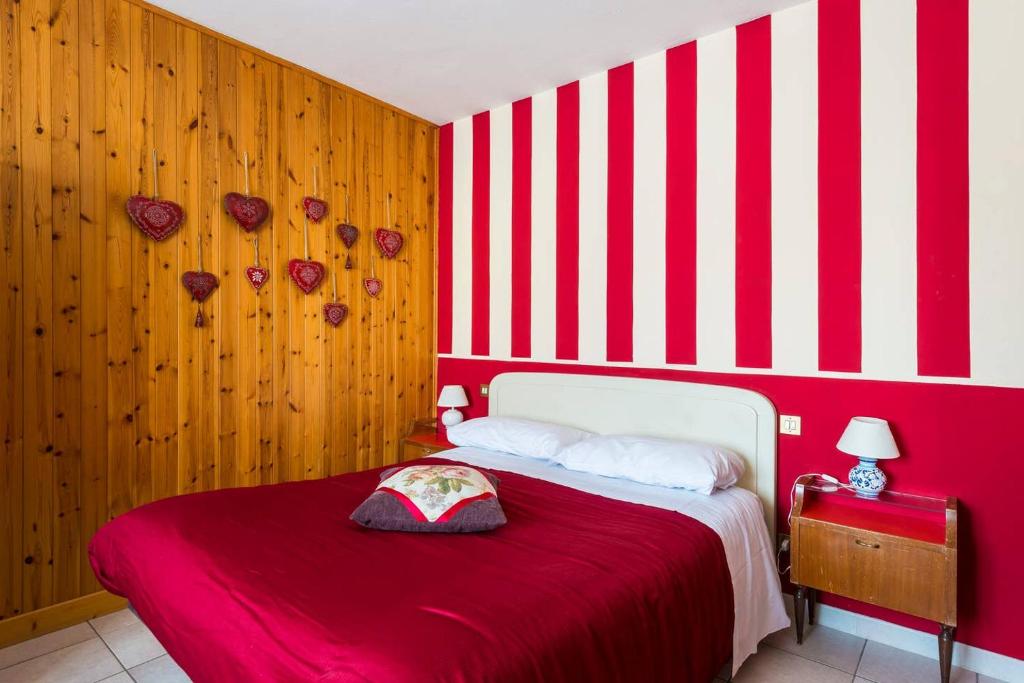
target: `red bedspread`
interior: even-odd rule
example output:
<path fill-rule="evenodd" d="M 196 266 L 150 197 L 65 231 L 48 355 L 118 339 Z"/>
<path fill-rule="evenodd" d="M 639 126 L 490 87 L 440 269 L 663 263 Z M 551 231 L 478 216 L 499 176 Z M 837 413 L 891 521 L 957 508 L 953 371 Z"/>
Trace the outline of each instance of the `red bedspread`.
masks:
<path fill-rule="evenodd" d="M 161 500 L 116 518 L 97 533 L 90 545 L 91 564 L 106 589 L 126 597 L 172 656 L 195 681 L 374 681 L 404 683 L 435 681 L 710 681 L 731 653 L 734 597 L 720 537 L 700 522 L 674 512 L 610 499 L 503 471 L 498 493 L 509 523 L 499 530 L 480 534 L 420 534 L 364 530 L 347 516 L 375 488 L 378 470 L 320 480 L 220 491 Z"/>

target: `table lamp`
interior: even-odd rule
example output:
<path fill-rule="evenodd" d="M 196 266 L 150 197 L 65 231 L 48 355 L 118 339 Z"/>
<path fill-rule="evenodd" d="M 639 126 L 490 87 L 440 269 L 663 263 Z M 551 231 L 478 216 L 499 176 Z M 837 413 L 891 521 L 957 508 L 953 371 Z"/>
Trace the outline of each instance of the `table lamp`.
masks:
<path fill-rule="evenodd" d="M 859 463 L 849 471 L 849 482 L 859 495 L 866 497 L 876 497 L 886 488 L 887 478 L 877 464 L 877 460 L 898 458 L 900 454 L 887 421 L 882 419 L 870 417 L 852 417 L 837 445 L 838 450 L 859 458 Z"/>
<path fill-rule="evenodd" d="M 457 409 L 469 405 L 468 398 L 462 385 L 445 385 L 442 389 L 437 402 L 437 406 L 448 408 L 442 415 L 442 422 L 446 427 L 450 427 L 460 423 L 464 420 L 461 411 Z"/>

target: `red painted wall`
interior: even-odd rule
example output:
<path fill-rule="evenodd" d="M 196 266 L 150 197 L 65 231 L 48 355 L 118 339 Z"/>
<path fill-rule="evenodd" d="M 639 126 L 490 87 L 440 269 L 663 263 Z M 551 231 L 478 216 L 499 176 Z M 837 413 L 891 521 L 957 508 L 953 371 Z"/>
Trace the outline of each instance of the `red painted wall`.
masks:
<path fill-rule="evenodd" d="M 463 384 L 472 395 L 468 416 L 486 415 L 486 399 L 479 398 L 479 385 L 489 383 L 496 373 L 518 371 L 602 374 L 721 384 L 755 390 L 771 399 L 779 413 L 802 416 L 802 436 L 780 436 L 778 447 L 778 504 L 780 533 L 785 529 L 791 483 L 802 472 L 826 472 L 844 478 L 855 460 L 837 451 L 834 446 L 850 417 L 856 415 L 882 415 L 891 422 L 903 457 L 885 465 L 893 489 L 910 492 L 960 498 L 958 641 L 1017 658 L 1024 658 L 1024 645 L 1019 616 L 1024 610 L 1024 594 L 1018 581 L 1024 565 L 1024 546 L 1017 535 L 1024 521 L 1024 495 L 1017 489 L 1024 478 L 1020 426 L 1024 421 L 1024 390 L 962 385 L 910 383 L 747 374 L 723 374 L 655 369 L 445 358 L 438 358 L 438 384 Z M 824 602 L 931 632 L 937 630 L 933 624 L 826 595 Z"/>

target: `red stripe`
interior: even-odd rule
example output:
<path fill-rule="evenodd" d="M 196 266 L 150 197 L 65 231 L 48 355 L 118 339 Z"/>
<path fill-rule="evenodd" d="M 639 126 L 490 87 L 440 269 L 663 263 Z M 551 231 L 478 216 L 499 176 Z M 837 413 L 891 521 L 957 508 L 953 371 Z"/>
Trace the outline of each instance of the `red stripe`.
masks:
<path fill-rule="evenodd" d="M 472 211 L 472 320 L 471 353 L 475 355 L 489 355 L 489 320 L 490 308 L 489 285 L 489 235 L 490 139 L 490 123 L 489 112 L 483 112 L 473 116 L 473 168 Z"/>
<path fill-rule="evenodd" d="M 861 367 L 861 239 L 860 20 L 858 0 L 822 0 L 819 5 L 819 160 L 818 174 L 819 180 L 819 366 L 820 370 L 860 372 Z"/>
<path fill-rule="evenodd" d="M 771 124 L 771 18 L 767 16 L 737 27 L 736 136 L 736 362 L 738 367 L 770 368 L 772 363 Z"/>
<path fill-rule="evenodd" d="M 970 377 L 968 117 L 968 0 L 944 0 L 918 3 L 917 20 L 918 95 L 917 142 L 917 211 L 918 371 L 920 375 Z"/>
<path fill-rule="evenodd" d="M 532 99 L 526 98 L 513 103 L 512 140 L 512 250 L 511 259 L 512 287 L 511 298 L 511 356 L 529 358 L 531 354 L 531 167 L 532 141 Z"/>
<path fill-rule="evenodd" d="M 441 127 L 439 133 L 438 187 L 438 224 L 437 323 L 437 353 L 451 353 L 452 335 L 452 247 L 453 163 L 453 124 L 449 123 Z"/>
<path fill-rule="evenodd" d="M 696 79 L 697 53 L 695 41 L 668 50 L 666 57 L 666 97 L 667 117 L 666 142 L 666 363 L 696 364 L 696 142 L 697 84 Z"/>
<path fill-rule="evenodd" d="M 573 82 L 557 89 L 556 230 L 556 359 L 578 360 L 579 313 L 578 309 L 579 295 L 579 82 Z"/>
<path fill-rule="evenodd" d="M 633 306 L 633 166 L 634 116 L 633 107 L 634 77 L 633 63 L 609 70 L 608 75 L 608 109 L 607 234 L 607 360 L 612 361 L 632 362 Z"/>

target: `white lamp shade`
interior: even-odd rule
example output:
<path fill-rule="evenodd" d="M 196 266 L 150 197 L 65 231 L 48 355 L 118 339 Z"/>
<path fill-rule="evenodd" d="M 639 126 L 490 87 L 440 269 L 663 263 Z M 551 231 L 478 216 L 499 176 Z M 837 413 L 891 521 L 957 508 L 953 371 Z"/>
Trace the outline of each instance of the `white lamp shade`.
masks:
<path fill-rule="evenodd" d="M 442 388 L 437 403 L 439 407 L 451 408 L 456 407 L 464 407 L 469 405 L 468 397 L 462 385 L 447 385 Z"/>
<path fill-rule="evenodd" d="M 887 421 L 879 418 L 867 417 L 854 417 L 847 426 L 837 445 L 839 451 L 861 458 L 876 460 L 885 459 L 894 459 L 900 456 L 898 449 Z"/>

